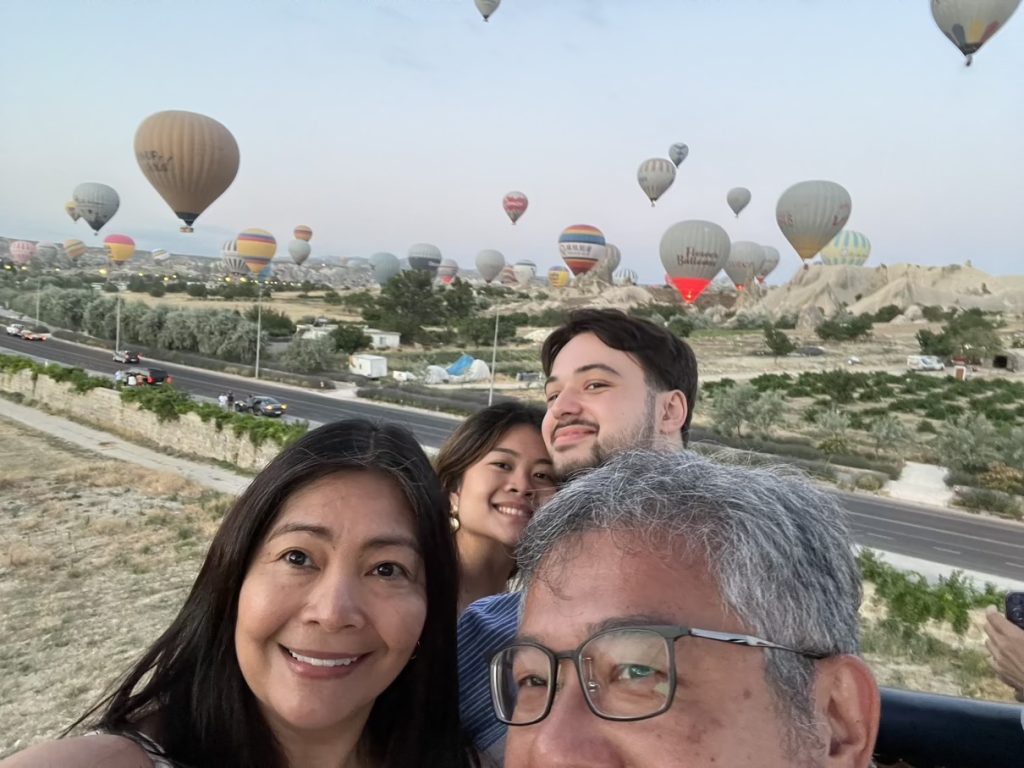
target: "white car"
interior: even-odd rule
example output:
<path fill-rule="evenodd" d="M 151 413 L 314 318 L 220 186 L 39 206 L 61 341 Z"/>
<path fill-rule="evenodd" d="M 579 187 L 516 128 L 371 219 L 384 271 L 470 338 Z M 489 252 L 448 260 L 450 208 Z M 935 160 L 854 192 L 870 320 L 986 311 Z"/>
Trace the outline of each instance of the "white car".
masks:
<path fill-rule="evenodd" d="M 21 324 L 17 323 L 13 323 L 6 326 L 6 331 L 7 335 L 12 336 L 16 336 L 20 337 L 25 327 Z"/>

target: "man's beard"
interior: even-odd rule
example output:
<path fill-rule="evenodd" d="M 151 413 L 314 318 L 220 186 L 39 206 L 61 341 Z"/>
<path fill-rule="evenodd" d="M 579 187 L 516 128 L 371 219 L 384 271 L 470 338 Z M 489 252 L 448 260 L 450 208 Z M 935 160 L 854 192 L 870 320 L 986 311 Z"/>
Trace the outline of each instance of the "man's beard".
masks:
<path fill-rule="evenodd" d="M 600 429 L 588 456 L 559 461 L 555 455 L 555 468 L 561 480 L 565 482 L 582 473 L 601 465 L 619 452 L 635 449 L 652 449 L 656 448 L 657 432 L 655 426 L 656 392 L 648 390 L 645 401 L 643 418 L 637 422 L 635 428 L 626 432 L 611 436 L 603 443 L 601 439 Z"/>

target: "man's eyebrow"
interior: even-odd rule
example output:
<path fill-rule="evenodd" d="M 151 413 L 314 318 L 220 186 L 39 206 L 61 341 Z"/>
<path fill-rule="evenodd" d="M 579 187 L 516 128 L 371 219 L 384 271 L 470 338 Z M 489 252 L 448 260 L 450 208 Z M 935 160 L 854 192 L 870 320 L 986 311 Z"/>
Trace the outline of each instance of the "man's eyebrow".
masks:
<path fill-rule="evenodd" d="M 635 627 L 676 625 L 676 620 L 665 615 L 643 614 L 611 617 L 595 623 L 588 624 L 586 628 L 587 639 L 602 631 L 627 627 Z M 544 641 L 536 635 L 525 633 L 521 633 L 516 636 L 515 642 L 539 644 L 546 647 Z"/>
<path fill-rule="evenodd" d="M 572 373 L 577 374 L 581 374 L 596 370 L 603 371 L 617 377 L 621 377 L 621 373 L 611 366 L 603 363 L 592 363 L 578 368 Z M 551 375 L 545 380 L 545 386 L 558 380 L 557 376 Z"/>

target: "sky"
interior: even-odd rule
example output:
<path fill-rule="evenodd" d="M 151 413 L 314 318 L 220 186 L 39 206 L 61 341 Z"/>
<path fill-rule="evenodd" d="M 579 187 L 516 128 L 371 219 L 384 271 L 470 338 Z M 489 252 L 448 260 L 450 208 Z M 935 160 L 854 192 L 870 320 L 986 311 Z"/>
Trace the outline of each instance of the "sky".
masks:
<path fill-rule="evenodd" d="M 94 0 L 3 0 L 4 62 L 0 85 L 0 235 L 40 241 L 78 237 L 95 246 L 109 233 L 129 234 L 141 249 L 216 256 L 222 243 L 246 227 L 262 227 L 276 234 L 281 260 L 297 223 L 313 227 L 313 257 L 367 256 L 382 249 L 403 256 L 414 242 L 430 242 L 468 269 L 480 249 L 498 248 L 509 262 L 531 258 L 542 271 L 560 262 L 556 241 L 561 229 L 580 222 L 600 227 L 643 281 L 662 283 L 659 240 L 671 223 L 707 219 L 725 227 L 733 240 L 752 240 L 779 248 L 783 261 L 769 282 L 787 281 L 801 263 L 775 224 L 775 203 L 784 189 L 803 179 L 828 179 L 844 185 L 854 201 L 848 227 L 866 234 L 874 245 L 868 265 L 965 263 L 997 275 L 1024 274 L 1020 220 L 1024 199 L 1024 10 L 978 52 L 971 68 L 934 23 L 927 0 L 505 0 L 485 25 L 471 0 Z M 192 235 L 178 233 L 178 220 L 141 173 L 131 146 L 136 128 L 148 115 L 168 108 L 200 112 L 226 125 L 239 143 L 242 164 L 233 185 L 198 219 Z M 108 183 L 120 193 L 121 209 L 97 237 L 62 210 L 78 182 Z M 637 166 L 648 157 L 665 156 L 674 141 L 691 148 L 674 184 L 653 209 L 636 182 Z M 530 208 L 514 228 L 501 209 L 501 197 L 512 189 L 527 193 Z M 737 220 L 724 197 L 733 186 L 748 186 L 754 199 Z"/>

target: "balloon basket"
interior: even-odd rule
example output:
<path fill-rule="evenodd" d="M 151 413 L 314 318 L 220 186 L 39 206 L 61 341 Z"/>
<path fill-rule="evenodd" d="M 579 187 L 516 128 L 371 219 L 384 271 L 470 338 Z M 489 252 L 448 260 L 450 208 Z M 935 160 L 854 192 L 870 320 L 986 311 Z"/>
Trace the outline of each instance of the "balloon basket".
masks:
<path fill-rule="evenodd" d="M 183 226 L 178 229 L 182 233 L 193 233 L 194 229 L 190 226 Z"/>

